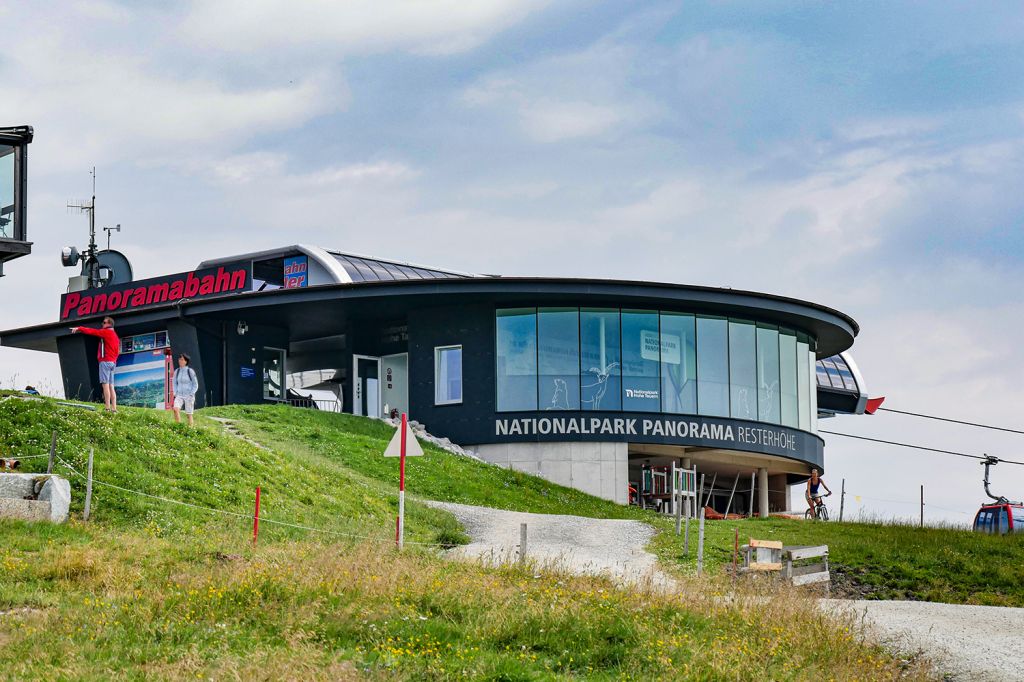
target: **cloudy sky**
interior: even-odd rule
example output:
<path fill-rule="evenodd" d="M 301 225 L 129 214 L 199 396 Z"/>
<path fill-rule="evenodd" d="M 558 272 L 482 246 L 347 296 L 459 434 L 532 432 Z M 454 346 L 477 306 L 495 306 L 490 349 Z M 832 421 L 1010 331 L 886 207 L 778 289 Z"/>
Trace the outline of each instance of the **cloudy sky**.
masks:
<path fill-rule="evenodd" d="M 807 299 L 844 310 L 863 326 L 853 351 L 873 395 L 885 395 L 889 407 L 1019 428 L 1024 379 L 1018 344 L 1024 330 L 1024 191 L 1024 13 L 1018 3 L 942 3 L 652 2 L 513 0 L 218 1 L 177 3 L 80 1 L 57 4 L 8 2 L 0 7 L 0 125 L 31 124 L 29 230 L 35 253 L 8 265 L 0 286 L 0 328 L 53 321 L 69 274 L 59 263 L 60 246 L 85 242 L 87 220 L 64 206 L 90 194 L 90 168 L 97 167 L 98 225 L 123 225 L 113 244 L 132 258 L 137 278 L 190 269 L 204 258 L 299 242 L 484 273 L 625 278 L 746 288 Z M 886 516 L 917 514 L 918 485 L 926 485 L 927 518 L 966 521 L 982 498 L 980 465 L 971 460 L 827 437 L 827 483 L 848 482 L 848 509 Z M 822 428 L 1024 461 L 1024 437 L 885 414 L 830 420 Z M 60 386 L 56 357 L 2 348 L 0 385 Z M 995 470 L 996 489 L 1024 497 L 1024 467 L 1002 465 Z"/>

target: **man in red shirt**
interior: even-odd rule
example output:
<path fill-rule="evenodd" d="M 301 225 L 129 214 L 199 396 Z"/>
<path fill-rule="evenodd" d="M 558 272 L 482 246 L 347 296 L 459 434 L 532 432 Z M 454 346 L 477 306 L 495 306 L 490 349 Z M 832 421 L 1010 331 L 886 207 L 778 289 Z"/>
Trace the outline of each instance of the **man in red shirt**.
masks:
<path fill-rule="evenodd" d="M 99 381 L 102 387 L 106 411 L 117 413 L 116 395 L 113 383 L 113 375 L 120 349 L 120 340 L 114 329 L 114 320 L 110 317 L 104 317 L 100 330 L 87 327 L 72 327 L 70 332 L 85 334 L 99 338 L 97 357 L 99 361 Z"/>

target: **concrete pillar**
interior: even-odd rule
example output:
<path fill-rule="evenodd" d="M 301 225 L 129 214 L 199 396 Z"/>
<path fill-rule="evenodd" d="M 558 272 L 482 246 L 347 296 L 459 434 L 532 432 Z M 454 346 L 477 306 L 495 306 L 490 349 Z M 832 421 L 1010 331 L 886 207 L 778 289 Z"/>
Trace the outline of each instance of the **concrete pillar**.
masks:
<path fill-rule="evenodd" d="M 790 489 L 788 483 L 788 478 L 786 474 L 777 474 L 769 476 L 769 504 L 770 510 L 779 511 L 784 511 L 792 509 L 790 505 Z"/>
<path fill-rule="evenodd" d="M 760 518 L 768 518 L 769 512 L 769 497 L 768 474 L 767 468 L 758 468 L 757 484 L 758 492 L 759 512 Z"/>

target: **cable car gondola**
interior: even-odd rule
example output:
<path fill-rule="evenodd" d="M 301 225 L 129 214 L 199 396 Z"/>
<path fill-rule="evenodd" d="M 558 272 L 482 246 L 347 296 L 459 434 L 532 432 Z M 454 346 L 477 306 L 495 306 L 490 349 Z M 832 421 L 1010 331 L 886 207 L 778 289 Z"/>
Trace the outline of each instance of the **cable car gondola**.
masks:
<path fill-rule="evenodd" d="M 992 456 L 986 456 L 986 460 L 981 463 L 985 466 L 984 485 L 985 493 L 996 502 L 992 503 L 983 503 L 976 515 L 973 525 L 974 531 L 992 534 L 1024 533 L 1024 503 L 1010 501 L 1005 497 L 992 495 L 989 489 L 989 467 L 997 464 L 1001 460 Z"/>

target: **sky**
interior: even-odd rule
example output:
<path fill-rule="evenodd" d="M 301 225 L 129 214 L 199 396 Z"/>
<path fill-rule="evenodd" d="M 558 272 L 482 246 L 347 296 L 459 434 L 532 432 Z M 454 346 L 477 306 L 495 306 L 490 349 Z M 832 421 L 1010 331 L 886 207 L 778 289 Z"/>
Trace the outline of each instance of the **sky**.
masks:
<path fill-rule="evenodd" d="M 297 242 L 480 273 L 618 278 L 732 287 L 797 297 L 845 311 L 862 326 L 852 351 L 872 396 L 886 396 L 886 407 L 1021 429 L 1024 371 L 1015 354 L 1024 330 L 1024 12 L 1017 3 L 600 2 L 532 0 L 422 0 L 96 2 L 4 3 L 0 8 L 0 125 L 31 124 L 28 227 L 34 254 L 8 264 L 0 284 L 0 329 L 54 321 L 70 270 L 60 267 L 59 248 L 87 242 L 87 218 L 65 207 L 91 195 L 91 168 L 97 171 L 97 227 L 122 225 L 111 245 L 130 256 L 137 279 L 190 269 L 204 259 Z M 984 496 L 977 461 L 826 436 L 826 483 L 837 491 L 845 478 L 847 516 L 916 517 L 923 484 L 928 522 L 968 522 Z M 1024 436 L 881 413 L 823 421 L 821 428 L 969 453 L 1024 460 Z M 0 385 L 61 391 L 57 356 L 0 348 Z M 1003 465 L 993 471 L 993 488 L 1009 497 L 1024 498 L 1024 466 Z"/>

